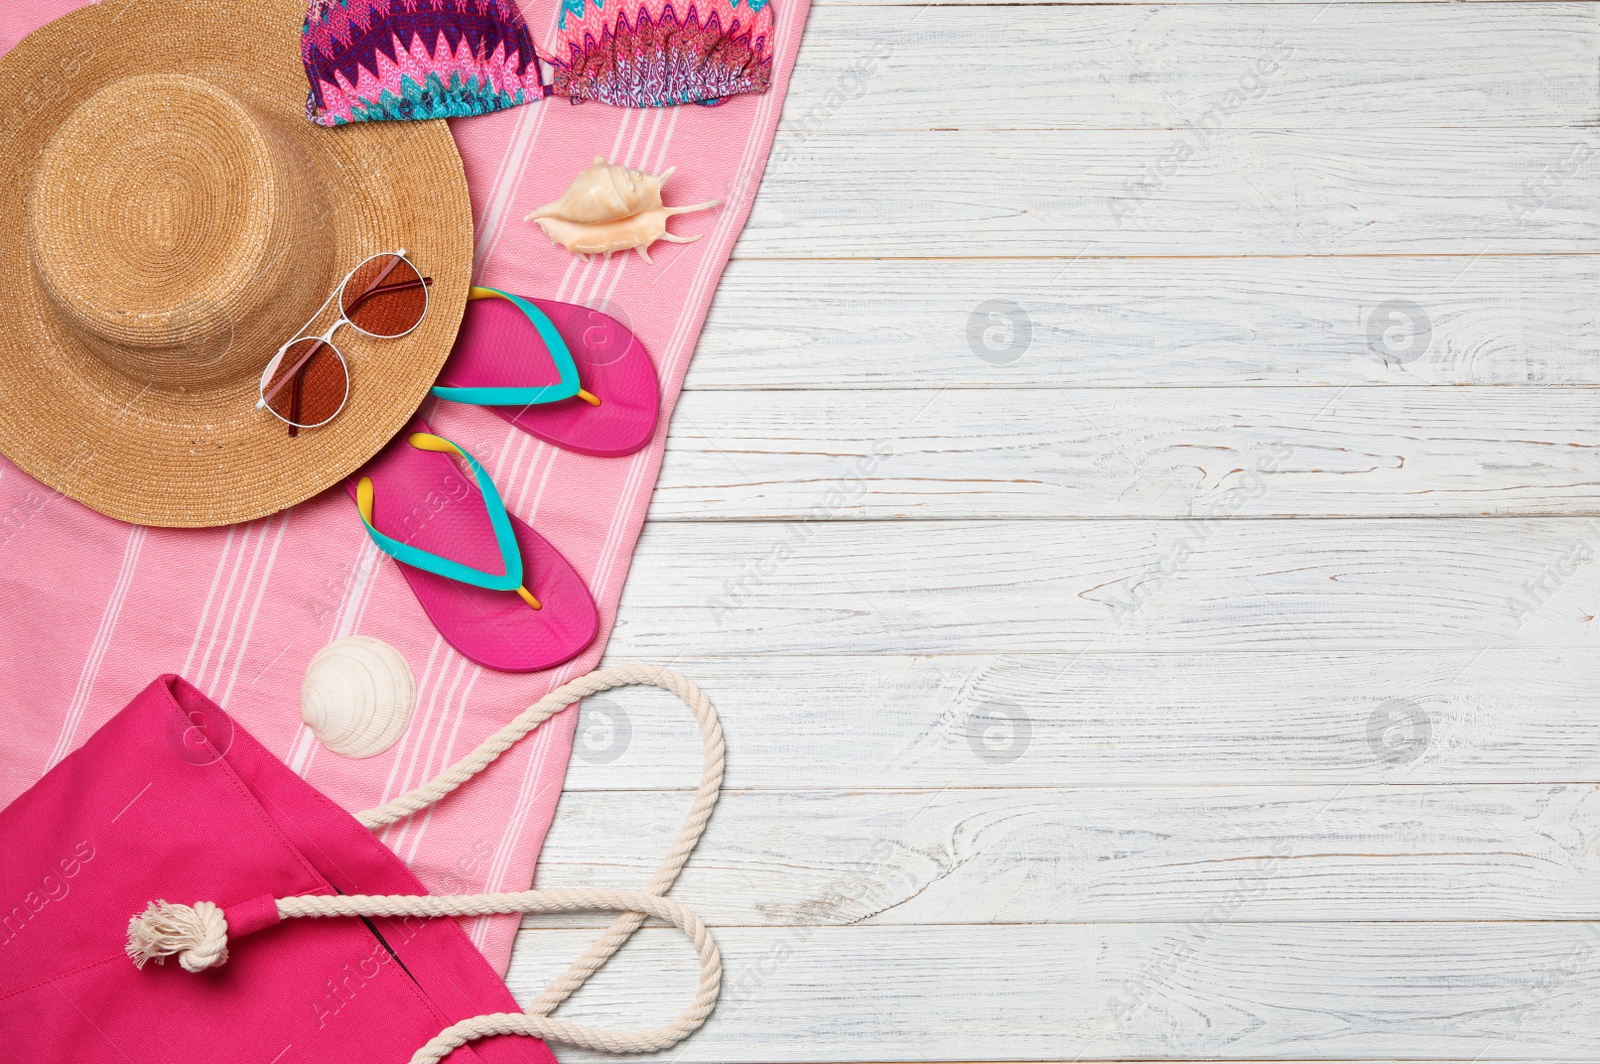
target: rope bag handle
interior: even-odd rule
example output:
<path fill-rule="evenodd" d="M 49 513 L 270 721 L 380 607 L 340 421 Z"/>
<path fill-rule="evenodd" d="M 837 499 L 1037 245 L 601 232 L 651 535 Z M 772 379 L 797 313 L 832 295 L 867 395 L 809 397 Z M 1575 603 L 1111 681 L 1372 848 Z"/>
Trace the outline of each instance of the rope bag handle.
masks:
<path fill-rule="evenodd" d="M 486 1014 L 460 1021 L 441 1032 L 415 1053 L 410 1064 L 434 1064 L 468 1041 L 495 1035 L 518 1034 L 613 1053 L 653 1052 L 675 1045 L 703 1025 L 716 1003 L 721 983 L 721 956 L 709 931 L 693 912 L 665 897 L 700 840 L 721 791 L 726 753 L 720 723 L 710 699 L 687 677 L 659 666 L 631 665 L 596 670 L 547 694 L 435 779 L 381 806 L 355 814 L 361 824 L 373 831 L 432 806 L 479 773 L 555 713 L 581 699 L 617 687 L 645 685 L 666 689 L 686 701 L 699 723 L 704 749 L 704 766 L 694 803 L 675 841 L 644 890 L 536 890 L 456 896 L 410 895 L 310 895 L 277 899 L 263 897 L 226 909 L 204 900 L 192 906 L 157 901 L 130 921 L 127 952 L 137 966 L 175 956 L 184 969 L 195 973 L 226 962 L 228 936 L 247 934 L 287 918 L 343 916 L 452 916 L 583 911 L 619 911 L 622 915 L 522 1012 Z M 700 982 L 691 1007 L 669 1024 L 648 1030 L 618 1032 L 556 1020 L 550 1015 L 605 963 L 651 915 L 681 929 L 694 945 L 700 964 Z"/>

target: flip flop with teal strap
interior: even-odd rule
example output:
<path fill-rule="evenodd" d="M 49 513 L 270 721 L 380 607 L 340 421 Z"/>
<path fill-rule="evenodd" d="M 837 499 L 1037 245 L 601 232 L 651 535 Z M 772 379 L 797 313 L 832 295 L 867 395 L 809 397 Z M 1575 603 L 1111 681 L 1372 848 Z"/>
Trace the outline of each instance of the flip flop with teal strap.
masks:
<path fill-rule="evenodd" d="M 581 306 L 524 297 L 485 287 L 474 287 L 451 355 L 432 391 L 441 400 L 485 406 L 520 429 L 564 449 L 604 458 L 633 454 L 651 442 L 659 419 L 660 391 L 654 365 L 640 341 L 615 318 Z"/>
<path fill-rule="evenodd" d="M 470 453 L 437 435 L 419 418 L 346 484 L 374 544 L 393 557 L 430 620 L 448 642 L 471 660 L 491 669 L 513 672 L 539 671 L 568 661 L 591 643 L 598 630 L 598 610 L 580 576 L 560 553 L 528 525 L 507 512 L 494 484 Z M 466 473 L 455 462 L 457 457 L 467 465 Z"/>

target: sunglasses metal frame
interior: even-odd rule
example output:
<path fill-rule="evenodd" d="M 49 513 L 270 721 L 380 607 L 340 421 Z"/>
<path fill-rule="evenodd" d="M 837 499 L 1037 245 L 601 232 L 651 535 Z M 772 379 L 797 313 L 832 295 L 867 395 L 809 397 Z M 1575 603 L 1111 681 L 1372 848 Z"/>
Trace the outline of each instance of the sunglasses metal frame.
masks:
<path fill-rule="evenodd" d="M 257 410 L 264 409 L 293 429 L 312 429 L 328 424 L 342 411 L 348 400 L 350 387 L 350 367 L 342 353 L 331 341 L 341 326 L 347 324 L 361 334 L 374 339 L 399 339 L 413 331 L 425 320 L 431 300 L 429 281 L 409 259 L 405 247 L 396 251 L 379 253 L 368 256 L 349 270 L 334 291 L 293 337 L 282 345 L 264 369 L 258 385 Z M 424 304 L 416 322 L 404 331 L 392 334 L 372 333 L 360 327 L 345 310 L 344 295 L 347 286 L 356 273 L 373 260 L 392 257 L 405 263 L 423 283 Z M 270 404 L 270 398 L 299 377 L 301 369 L 325 345 L 340 362 L 345 378 L 344 394 L 335 410 L 326 418 L 314 423 L 297 422 L 281 415 Z M 268 386 L 288 350 L 301 341 L 314 341 L 318 344 L 269 393 Z M 335 302 L 339 307 L 339 316 L 321 336 L 307 333 L 315 321 Z M 383 271 L 372 283 L 368 290 L 358 297 L 358 301 L 377 289 L 390 271 Z"/>

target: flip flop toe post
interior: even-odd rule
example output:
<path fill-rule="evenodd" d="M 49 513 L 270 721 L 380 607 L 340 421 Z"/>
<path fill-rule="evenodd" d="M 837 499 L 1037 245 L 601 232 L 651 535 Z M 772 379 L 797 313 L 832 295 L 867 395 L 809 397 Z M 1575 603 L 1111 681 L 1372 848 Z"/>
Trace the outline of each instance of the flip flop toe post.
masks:
<path fill-rule="evenodd" d="M 598 629 L 598 610 L 580 576 L 554 546 L 506 509 L 490 478 L 471 455 L 418 420 L 346 484 L 371 538 L 379 548 L 393 557 L 431 622 L 450 644 L 476 663 L 499 671 L 528 672 L 554 667 L 574 657 L 593 641 Z"/>
<path fill-rule="evenodd" d="M 444 400 L 487 406 L 516 427 L 565 450 L 600 457 L 619 457 L 637 452 L 652 440 L 660 410 L 660 389 L 653 363 L 639 339 L 615 318 L 582 306 L 518 296 L 478 286 L 473 291 L 457 342 L 432 394 Z"/>

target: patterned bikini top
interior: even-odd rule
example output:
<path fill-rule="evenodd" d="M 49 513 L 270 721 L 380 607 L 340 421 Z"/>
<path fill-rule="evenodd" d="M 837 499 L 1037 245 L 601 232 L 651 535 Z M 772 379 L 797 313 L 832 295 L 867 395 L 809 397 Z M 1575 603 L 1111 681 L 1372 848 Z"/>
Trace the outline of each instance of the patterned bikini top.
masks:
<path fill-rule="evenodd" d="M 302 56 L 310 85 L 306 115 L 318 125 L 333 126 L 362 121 L 461 117 L 492 112 L 550 95 L 636 107 L 718 103 L 738 93 L 765 93 L 771 83 L 773 14 L 769 0 L 563 0 L 557 22 L 559 54 L 549 60 L 555 79 L 547 88 L 542 82 L 538 57 L 517 0 L 310 0 L 302 34 Z"/>
<path fill-rule="evenodd" d="M 532 40 L 516 0 L 311 0 L 302 33 L 302 56 L 310 85 L 306 112 L 313 122 L 327 127 L 362 121 L 457 117 L 488 113 L 544 96 Z"/>
<path fill-rule="evenodd" d="M 551 60 L 556 72 L 552 92 L 575 99 L 592 99 L 623 106 L 644 107 L 692 103 L 715 104 L 740 93 L 765 93 L 771 83 L 773 11 L 768 0 L 563 0 L 557 24 L 561 53 Z"/>

